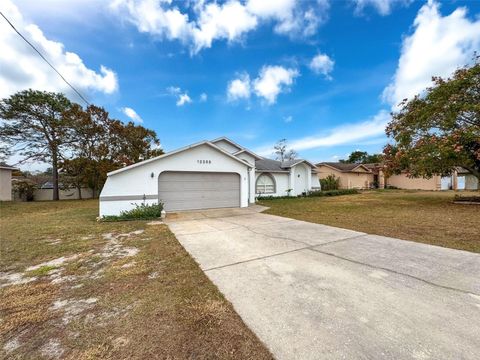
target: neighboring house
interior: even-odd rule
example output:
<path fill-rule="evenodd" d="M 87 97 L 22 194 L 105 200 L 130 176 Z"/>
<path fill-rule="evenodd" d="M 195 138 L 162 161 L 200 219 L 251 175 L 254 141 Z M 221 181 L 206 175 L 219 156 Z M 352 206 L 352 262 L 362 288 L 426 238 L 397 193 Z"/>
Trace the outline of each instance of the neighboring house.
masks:
<path fill-rule="evenodd" d="M 365 165 L 352 163 L 328 162 L 324 162 L 316 164 L 318 177 L 320 179 L 324 179 L 330 175 L 333 175 L 339 179 L 339 189 L 366 189 L 374 187 L 375 181 L 378 181 L 371 170 L 367 167 Z"/>
<path fill-rule="evenodd" d="M 4 164 L 0 164 L 0 201 L 12 201 L 12 172 L 19 169 L 17 169 L 11 166 Z"/>
<path fill-rule="evenodd" d="M 405 173 L 390 176 L 387 180 L 387 186 L 392 186 L 403 189 L 437 190 L 479 190 L 479 180 L 467 170 L 461 167 L 457 167 L 452 175 L 443 177 L 436 175 L 429 179 L 425 178 L 411 178 Z"/>
<path fill-rule="evenodd" d="M 442 177 L 437 175 L 430 178 L 410 178 L 407 173 L 402 173 L 385 178 L 381 164 L 357 164 L 335 163 L 317 163 L 318 176 L 322 179 L 332 174 L 340 179 L 340 188 L 344 189 L 355 188 L 361 189 L 393 187 L 401 189 L 420 190 L 475 190 L 479 189 L 478 179 L 466 170 L 458 166 L 451 176 Z"/>
<path fill-rule="evenodd" d="M 295 195 L 310 191 L 319 185 L 317 177 L 311 175 L 315 170 L 314 165 L 304 160 L 297 160 L 283 163 L 265 159 L 227 138 L 223 137 L 210 141 L 204 141 L 110 172 L 100 195 L 100 216 L 117 215 L 122 211 L 131 209 L 137 204 L 152 204 L 162 202 L 166 211 L 230 207 L 245 207 L 255 202 L 256 195 L 284 196 L 288 194 Z"/>
<path fill-rule="evenodd" d="M 34 201 L 44 201 L 53 200 L 53 182 L 47 181 L 39 186 L 34 192 Z M 69 200 L 80 199 L 79 190 L 76 188 L 62 189 L 63 185 L 59 184 L 60 187 L 59 192 L 59 200 Z M 80 189 L 82 199 L 93 199 L 93 193 L 92 189 L 84 187 Z"/>

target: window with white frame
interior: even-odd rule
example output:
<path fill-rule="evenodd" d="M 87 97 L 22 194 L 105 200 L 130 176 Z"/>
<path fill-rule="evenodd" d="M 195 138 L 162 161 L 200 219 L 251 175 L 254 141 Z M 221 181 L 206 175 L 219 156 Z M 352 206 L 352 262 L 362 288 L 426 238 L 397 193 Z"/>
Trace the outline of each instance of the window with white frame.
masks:
<path fill-rule="evenodd" d="M 275 193 L 275 182 L 273 177 L 269 174 L 262 174 L 257 178 L 256 185 L 256 193 L 259 194 L 268 194 Z"/>

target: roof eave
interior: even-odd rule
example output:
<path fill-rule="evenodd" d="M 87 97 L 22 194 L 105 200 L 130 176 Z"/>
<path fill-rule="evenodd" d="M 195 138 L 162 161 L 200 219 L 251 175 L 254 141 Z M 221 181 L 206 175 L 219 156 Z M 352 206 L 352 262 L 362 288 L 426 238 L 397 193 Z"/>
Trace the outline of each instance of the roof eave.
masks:
<path fill-rule="evenodd" d="M 132 169 L 136 167 L 142 166 L 151 162 L 159 160 L 176 154 L 202 145 L 207 145 L 211 147 L 233 159 L 245 165 L 249 168 L 252 168 L 252 165 L 241 159 L 229 153 L 218 146 L 210 142 L 205 140 L 197 143 L 192 144 L 188 146 L 177 149 L 172 151 L 153 158 L 142 161 L 107 173 L 107 177 L 108 176 L 114 175 L 127 170 Z"/>

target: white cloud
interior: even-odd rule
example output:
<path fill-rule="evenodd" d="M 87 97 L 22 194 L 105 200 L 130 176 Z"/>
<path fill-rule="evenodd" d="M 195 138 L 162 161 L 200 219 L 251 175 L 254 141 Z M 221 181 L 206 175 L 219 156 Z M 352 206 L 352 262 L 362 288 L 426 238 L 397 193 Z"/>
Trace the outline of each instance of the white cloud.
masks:
<path fill-rule="evenodd" d="M 380 15 L 385 16 L 390 14 L 394 6 L 398 5 L 403 6 L 407 6 L 414 1 L 412 0 L 351 0 L 355 6 L 355 13 L 359 15 L 362 14 L 365 8 L 370 6 L 374 8 Z"/>
<path fill-rule="evenodd" d="M 143 123 L 143 119 L 137 114 L 135 110 L 129 107 L 124 107 L 120 109 L 124 114 L 134 122 Z"/>
<path fill-rule="evenodd" d="M 182 93 L 184 94 L 179 94 L 178 101 L 177 99 L 176 105 L 178 106 L 182 106 L 189 103 L 192 103 L 192 101 L 188 94 L 186 93 Z"/>
<path fill-rule="evenodd" d="M 332 147 L 341 145 L 350 144 L 374 137 L 377 137 L 384 134 L 384 130 L 386 125 L 390 119 L 390 115 L 387 111 L 383 110 L 376 115 L 366 121 L 349 124 L 344 124 L 338 127 L 331 129 L 329 132 L 313 136 L 309 136 L 289 141 L 289 147 L 297 151 L 301 151 L 326 147 Z M 273 150 L 273 146 L 269 145 L 256 150 L 256 153 L 262 156 L 268 156 L 272 154 Z"/>
<path fill-rule="evenodd" d="M 290 114 L 289 116 L 285 116 L 284 119 L 284 121 L 285 123 L 289 123 L 293 121 L 293 118 Z"/>
<path fill-rule="evenodd" d="M 232 42 L 241 40 L 244 35 L 256 29 L 261 22 L 273 21 L 275 25 L 274 29 L 278 33 L 290 36 L 309 36 L 315 33 L 319 25 L 326 21 L 329 7 L 328 0 L 319 0 L 312 2 L 306 2 L 298 0 L 250 0 L 246 2 L 235 0 L 231 0 L 221 3 L 214 1 L 207 1 L 188 2 L 182 3 L 187 8 L 183 11 L 169 0 L 113 0 L 110 5 L 111 9 L 129 22 L 135 25 L 140 32 L 148 33 L 161 39 L 176 40 L 189 45 L 192 53 L 197 53 L 205 48 L 210 48 L 215 40 L 225 40 Z"/>
<path fill-rule="evenodd" d="M 208 99 L 208 95 L 205 93 L 201 93 L 200 96 L 199 101 L 202 102 L 206 102 Z"/>
<path fill-rule="evenodd" d="M 262 98 L 270 105 L 275 103 L 277 98 L 280 93 L 289 91 L 290 87 L 293 83 L 295 77 L 299 76 L 298 70 L 291 68 L 287 68 L 280 66 L 267 65 L 262 67 L 257 78 L 251 81 L 250 76 L 246 73 L 242 73 L 235 79 L 229 82 L 227 89 L 227 96 L 229 101 L 233 101 L 241 99 L 249 99 L 253 90 L 255 95 Z"/>
<path fill-rule="evenodd" d="M 332 78 L 331 77 L 330 74 L 333 70 L 334 66 L 334 62 L 329 56 L 325 54 L 319 53 L 312 59 L 309 65 L 310 69 L 316 73 L 316 74 L 320 74 L 324 76 L 328 79 Z"/>
<path fill-rule="evenodd" d="M 458 67 L 469 63 L 473 57 L 474 51 L 480 49 L 480 19 L 470 21 L 467 16 L 467 9 L 463 7 L 458 8 L 449 15 L 443 17 L 439 11 L 439 4 L 434 1 L 430 1 L 420 9 L 414 21 L 414 29 L 412 34 L 404 38 L 398 66 L 392 82 L 384 91 L 384 97 L 394 108 L 405 98 L 411 98 L 416 94 L 420 93 L 431 84 L 431 76 L 449 77 Z"/>
<path fill-rule="evenodd" d="M 183 91 L 180 87 L 172 86 L 171 86 L 166 89 L 169 94 L 174 96 L 177 100 L 176 102 L 176 106 L 182 106 L 189 103 L 192 103 L 193 101 L 188 94 L 187 91 Z"/>
<path fill-rule="evenodd" d="M 165 0 L 115 0 L 110 3 L 110 8 L 116 12 L 121 13 L 127 20 L 135 25 L 140 32 L 147 33 L 157 36 L 164 37 L 170 40 L 185 40 L 191 30 L 191 25 L 189 21 L 188 15 L 184 14 L 176 7 L 165 9 L 164 5 L 170 5 L 171 1 Z"/>
<path fill-rule="evenodd" d="M 265 99 L 268 104 L 272 104 L 276 102 L 276 98 L 281 92 L 288 91 L 290 85 L 292 85 L 294 80 L 300 73 L 295 69 L 285 68 L 281 66 L 264 66 L 261 70 L 258 78 L 254 79 L 253 86 L 256 95 Z"/>
<path fill-rule="evenodd" d="M 194 46 L 193 50 L 195 54 L 202 49 L 211 47 L 213 40 L 220 39 L 225 39 L 231 42 L 238 40 L 246 33 L 256 28 L 257 24 L 257 18 L 247 11 L 246 7 L 239 2 L 235 1 L 230 1 L 221 5 L 214 3 L 210 3 L 204 6 L 199 14 L 196 26 L 193 26 L 192 33 Z"/>
<path fill-rule="evenodd" d="M 239 75 L 239 77 L 233 80 L 228 84 L 227 91 L 227 96 L 230 101 L 234 101 L 240 99 L 247 99 L 250 97 L 251 89 L 251 84 L 249 75 L 245 73 Z"/>
<path fill-rule="evenodd" d="M 173 95 L 179 94 L 181 92 L 181 88 L 180 87 L 170 86 L 171 87 L 167 87 L 167 92 Z"/>
<path fill-rule="evenodd" d="M 302 2 L 309 5 L 306 7 L 299 6 L 300 1 L 292 0 L 249 0 L 246 5 L 248 10 L 262 20 L 275 20 L 276 24 L 274 28 L 275 32 L 292 36 L 302 35 L 307 36 L 313 35 L 316 31 L 319 25 L 326 21 L 328 17 L 329 3 L 327 0 L 320 0 L 308 2 Z"/>
<path fill-rule="evenodd" d="M 383 110 L 372 118 L 360 123 L 346 124 L 342 125 L 331 130 L 328 134 L 317 136 L 311 136 L 291 141 L 290 146 L 295 150 L 300 151 L 314 148 L 334 146 L 351 143 L 383 134 L 386 125 L 390 119 L 390 115 L 387 111 Z"/>
<path fill-rule="evenodd" d="M 30 88 L 40 90 L 62 92 L 76 101 L 80 100 L 68 86 L 34 51 L 31 47 L 24 42 L 3 19 L 0 23 L 0 66 L 1 70 L 0 81 L 0 97 L 5 97 L 22 90 Z M 47 39 L 39 27 L 26 21 L 16 6 L 9 0 L 1 0 L 0 9 L 5 15 L 16 27 L 57 69 L 70 83 L 86 96 L 90 93 L 96 91 L 108 94 L 115 92 L 118 88 L 118 82 L 116 73 L 101 64 L 99 72 L 86 67 L 81 58 L 75 53 L 66 51 L 62 43 Z"/>

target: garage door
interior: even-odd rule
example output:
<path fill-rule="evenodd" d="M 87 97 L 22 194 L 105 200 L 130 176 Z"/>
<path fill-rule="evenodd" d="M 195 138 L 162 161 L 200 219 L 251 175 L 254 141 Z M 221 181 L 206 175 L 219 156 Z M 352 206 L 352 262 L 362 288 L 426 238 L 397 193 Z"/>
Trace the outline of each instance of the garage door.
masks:
<path fill-rule="evenodd" d="M 240 207 L 240 175 L 232 173 L 215 173 L 193 172 L 162 172 L 159 178 L 159 199 L 164 205 L 166 211 L 179 210 L 216 208 L 227 207 Z"/>

